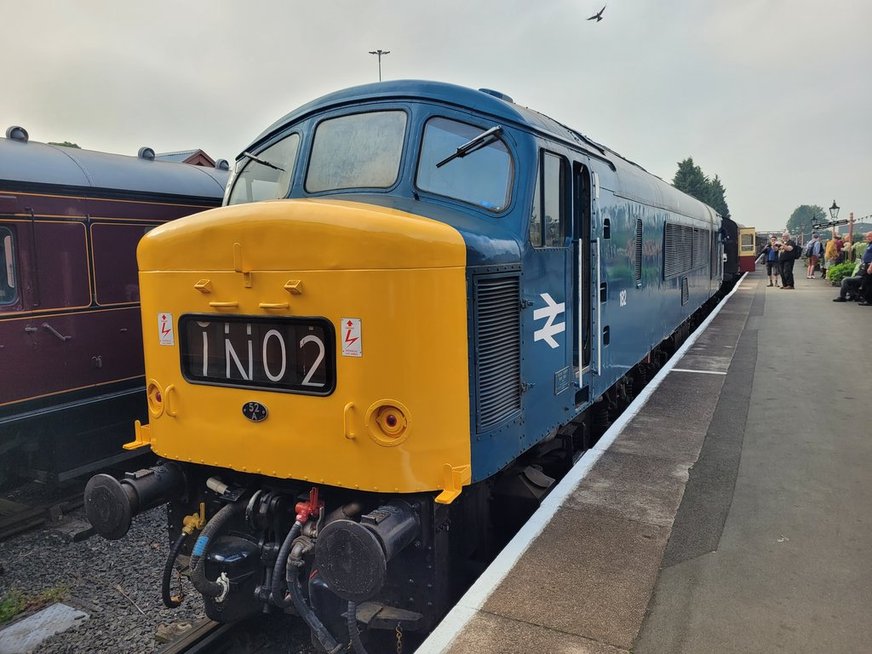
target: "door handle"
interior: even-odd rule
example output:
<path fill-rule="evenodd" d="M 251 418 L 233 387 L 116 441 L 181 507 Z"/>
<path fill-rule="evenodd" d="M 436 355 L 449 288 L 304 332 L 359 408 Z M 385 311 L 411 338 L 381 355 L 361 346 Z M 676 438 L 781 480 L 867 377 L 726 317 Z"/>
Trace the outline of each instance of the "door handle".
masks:
<path fill-rule="evenodd" d="M 67 336 L 63 335 L 54 328 L 48 323 L 44 322 L 41 326 L 63 342 L 70 340 L 73 336 Z"/>

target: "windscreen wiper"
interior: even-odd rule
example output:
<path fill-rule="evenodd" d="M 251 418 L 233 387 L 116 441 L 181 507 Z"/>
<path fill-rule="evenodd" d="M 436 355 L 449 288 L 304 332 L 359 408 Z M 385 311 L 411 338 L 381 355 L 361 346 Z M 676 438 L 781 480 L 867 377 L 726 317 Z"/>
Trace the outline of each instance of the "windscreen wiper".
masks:
<path fill-rule="evenodd" d="M 456 148 L 455 152 L 450 155 L 436 164 L 437 169 L 457 158 L 462 158 L 471 153 L 493 142 L 498 139 L 502 132 L 502 126 L 495 126 L 472 138 L 472 139 Z"/>
<path fill-rule="evenodd" d="M 285 172 L 284 169 L 269 162 L 265 160 L 261 159 L 249 152 L 243 152 L 241 156 L 249 159 L 267 167 L 283 172 Z"/>

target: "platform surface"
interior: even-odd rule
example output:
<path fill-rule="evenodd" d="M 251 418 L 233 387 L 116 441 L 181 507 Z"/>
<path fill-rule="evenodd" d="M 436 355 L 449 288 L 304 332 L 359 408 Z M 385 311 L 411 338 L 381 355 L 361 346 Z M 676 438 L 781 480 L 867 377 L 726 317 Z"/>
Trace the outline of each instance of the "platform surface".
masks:
<path fill-rule="evenodd" d="M 628 422 L 583 458 L 549 508 L 548 501 L 426 641 L 418 652 L 486 653 L 717 652 L 872 652 L 872 308 L 831 301 L 838 291 L 819 280 L 796 279 L 796 291 L 766 287 L 763 273 L 750 274 L 658 385 Z"/>

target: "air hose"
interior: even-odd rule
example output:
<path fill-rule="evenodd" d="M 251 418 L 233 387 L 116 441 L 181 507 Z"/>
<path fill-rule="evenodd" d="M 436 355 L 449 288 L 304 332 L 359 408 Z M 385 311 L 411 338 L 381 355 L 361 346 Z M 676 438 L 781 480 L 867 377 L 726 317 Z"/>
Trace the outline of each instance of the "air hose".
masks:
<path fill-rule="evenodd" d="M 301 534 L 302 524 L 298 519 L 294 524 L 285 538 L 281 546 L 274 566 L 271 584 L 271 602 L 280 608 L 286 608 L 293 605 L 297 613 L 306 623 L 321 645 L 328 654 L 334 654 L 340 652 L 342 647 L 329 632 L 305 600 L 299 581 L 299 569 L 289 559 L 294 540 Z M 284 593 L 281 587 L 281 581 L 284 577 L 288 594 Z M 285 572 L 281 574 L 284 566 Z"/>
<path fill-rule="evenodd" d="M 288 565 L 287 572 L 287 581 L 290 594 L 294 607 L 298 614 L 306 623 L 321 645 L 328 654 L 337 654 L 343 649 L 343 645 L 339 644 L 326 628 L 311 608 L 306 603 L 299 580 L 299 572 Z"/>
<path fill-rule="evenodd" d="M 181 594 L 177 599 L 170 595 L 170 588 L 175 562 L 181 550 L 188 533 L 182 532 L 172 546 L 164 568 L 162 580 L 162 597 L 164 605 L 168 608 L 176 608 L 182 604 Z"/>
<path fill-rule="evenodd" d="M 299 536 L 302 526 L 298 520 L 292 527 L 283 542 L 280 548 L 273 570 L 271 585 L 271 600 L 273 604 L 283 609 L 289 607 L 292 603 L 291 598 L 284 593 L 283 582 L 285 575 L 284 571 L 294 540 Z"/>
<path fill-rule="evenodd" d="M 349 600 L 347 610 L 347 626 L 354 652 L 357 654 L 368 654 L 361 640 L 356 616 L 357 604 Z"/>
<path fill-rule="evenodd" d="M 220 533 L 226 524 L 245 508 L 244 504 L 240 502 L 224 505 L 206 525 L 200 534 L 194 546 L 190 563 L 191 575 L 191 580 L 196 589 L 207 597 L 217 598 L 226 592 L 227 587 L 218 582 L 209 581 L 205 575 L 205 565 L 204 560 L 211 540 Z"/>

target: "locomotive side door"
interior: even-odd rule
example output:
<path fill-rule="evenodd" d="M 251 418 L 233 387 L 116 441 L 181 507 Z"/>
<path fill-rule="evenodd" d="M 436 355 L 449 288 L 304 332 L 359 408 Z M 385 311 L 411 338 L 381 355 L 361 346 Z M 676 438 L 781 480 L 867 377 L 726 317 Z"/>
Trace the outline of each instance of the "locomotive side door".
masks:
<path fill-rule="evenodd" d="M 593 344 L 592 337 L 593 330 L 591 313 L 593 304 L 592 293 L 596 293 L 596 287 L 593 283 L 592 256 L 592 180 L 588 162 L 575 160 L 572 169 L 572 285 L 571 296 L 573 300 L 573 322 L 576 332 L 573 338 L 573 368 L 579 391 L 576 396 L 576 404 L 584 403 L 590 399 L 588 375 L 590 371 Z"/>
<path fill-rule="evenodd" d="M 571 231 L 572 227 L 572 171 L 570 159 L 555 150 L 540 150 L 536 183 L 529 230 L 529 247 L 525 249 L 524 270 L 524 304 L 527 308 L 523 330 L 529 354 L 522 363 L 522 379 L 524 384 L 523 409 L 527 423 L 548 430 L 557 421 L 562 421 L 573 403 L 568 399 L 573 393 L 573 328 L 571 318 L 573 299 Z M 544 434 L 535 432 L 531 437 L 538 440 Z"/>

